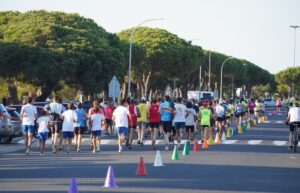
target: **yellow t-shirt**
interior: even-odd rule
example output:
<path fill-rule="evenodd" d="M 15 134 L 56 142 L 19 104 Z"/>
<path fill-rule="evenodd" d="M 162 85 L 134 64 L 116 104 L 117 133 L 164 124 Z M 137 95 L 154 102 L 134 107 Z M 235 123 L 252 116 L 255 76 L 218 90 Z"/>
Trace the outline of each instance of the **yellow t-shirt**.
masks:
<path fill-rule="evenodd" d="M 137 122 L 147 122 L 148 116 L 147 118 L 148 109 L 148 105 L 144 103 L 141 103 L 137 106 L 139 110 L 141 116 L 137 118 Z"/>

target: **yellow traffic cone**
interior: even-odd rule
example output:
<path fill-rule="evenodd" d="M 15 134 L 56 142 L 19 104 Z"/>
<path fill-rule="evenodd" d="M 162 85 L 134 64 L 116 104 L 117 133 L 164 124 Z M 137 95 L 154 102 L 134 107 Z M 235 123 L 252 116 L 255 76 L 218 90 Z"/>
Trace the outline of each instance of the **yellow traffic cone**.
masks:
<path fill-rule="evenodd" d="M 238 134 L 243 134 L 242 126 L 240 124 L 238 127 Z"/>
<path fill-rule="evenodd" d="M 216 144 L 220 144 L 221 142 L 219 133 L 217 131 L 214 143 Z"/>
<path fill-rule="evenodd" d="M 266 114 L 265 116 L 265 120 L 268 120 L 268 116 Z"/>
<path fill-rule="evenodd" d="M 208 145 L 213 145 L 214 143 L 212 136 L 210 136 L 208 140 Z"/>
<path fill-rule="evenodd" d="M 226 138 L 231 138 L 231 133 L 229 129 L 227 129 Z"/>
<path fill-rule="evenodd" d="M 248 121 L 247 125 L 247 129 L 250 129 L 251 128 L 250 121 Z"/>

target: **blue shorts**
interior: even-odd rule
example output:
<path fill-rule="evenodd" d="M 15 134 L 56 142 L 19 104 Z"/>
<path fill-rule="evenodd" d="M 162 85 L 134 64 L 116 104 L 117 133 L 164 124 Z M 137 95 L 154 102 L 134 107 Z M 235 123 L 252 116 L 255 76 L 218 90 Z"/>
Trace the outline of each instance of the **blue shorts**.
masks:
<path fill-rule="evenodd" d="M 92 132 L 92 136 L 98 137 L 101 136 L 101 130 L 96 130 L 98 131 L 90 131 Z"/>
<path fill-rule="evenodd" d="M 126 127 L 118 127 L 117 130 L 118 130 L 118 134 L 121 135 L 123 134 L 124 136 L 128 136 L 128 130 L 130 130 Z"/>
<path fill-rule="evenodd" d="M 67 131 L 63 131 L 63 139 L 70 138 L 72 139 L 74 136 L 74 132 Z"/>
<path fill-rule="evenodd" d="M 185 129 L 185 122 L 175 122 L 175 129 Z"/>
<path fill-rule="evenodd" d="M 34 134 L 35 130 L 35 126 L 31 125 L 22 125 L 23 129 L 23 133 L 26 134 L 31 133 L 29 134 Z"/>
<path fill-rule="evenodd" d="M 46 141 L 48 138 L 48 132 L 39 132 L 37 136 L 40 141 Z"/>

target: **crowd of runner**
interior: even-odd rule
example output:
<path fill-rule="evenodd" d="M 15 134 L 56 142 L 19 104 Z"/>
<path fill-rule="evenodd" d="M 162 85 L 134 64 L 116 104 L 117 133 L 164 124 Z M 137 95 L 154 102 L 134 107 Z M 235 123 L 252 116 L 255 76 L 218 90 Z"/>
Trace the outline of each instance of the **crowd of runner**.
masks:
<path fill-rule="evenodd" d="M 223 132 L 227 131 L 228 127 L 238 127 L 244 122 L 250 121 L 264 116 L 265 108 L 263 101 L 259 100 L 251 100 L 247 101 L 243 99 L 237 100 L 202 100 L 197 103 L 193 100 L 186 100 L 180 97 L 175 100 L 171 99 L 168 95 L 162 99 L 152 99 L 149 104 L 144 96 L 139 101 L 132 98 L 121 100 L 120 105 L 116 108 L 112 103 L 104 104 L 100 104 L 95 100 L 92 107 L 86 113 L 79 102 L 76 106 L 69 102 L 66 109 L 56 96 L 43 109 L 40 117 L 37 117 L 37 109 L 32 103 L 32 98 L 28 96 L 26 104 L 22 106 L 21 112 L 22 124 L 24 129 L 25 143 L 25 152 L 28 156 L 31 150 L 33 136 L 37 124 L 37 136 L 39 140 L 40 155 L 44 155 L 46 145 L 46 141 L 50 135 L 52 139 L 51 151 L 54 153 L 65 148 L 69 154 L 75 146 L 75 151 L 80 152 L 81 148 L 83 134 L 88 129 L 90 134 L 91 148 L 93 154 L 100 151 L 101 137 L 105 134 L 112 134 L 117 133 L 118 137 L 118 152 L 122 152 L 124 145 L 132 150 L 133 140 L 137 137 L 137 144 L 143 146 L 145 137 L 151 138 L 152 144 L 152 148 L 156 150 L 156 141 L 158 137 L 164 137 L 165 150 L 169 150 L 169 146 L 174 143 L 180 148 L 181 139 L 186 137 L 190 143 L 196 140 L 195 133 L 199 134 L 201 140 L 208 139 L 215 132 L 222 136 Z"/>

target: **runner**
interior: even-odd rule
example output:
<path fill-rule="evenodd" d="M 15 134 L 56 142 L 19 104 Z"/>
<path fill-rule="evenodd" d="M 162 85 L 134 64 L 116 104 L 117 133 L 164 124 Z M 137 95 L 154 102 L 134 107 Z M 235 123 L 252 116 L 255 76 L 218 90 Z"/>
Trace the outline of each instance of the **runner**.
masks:
<path fill-rule="evenodd" d="M 73 109 L 74 109 L 73 103 L 68 103 L 68 110 L 64 111 L 61 115 L 61 119 L 63 119 L 62 130 L 63 135 L 63 139 L 66 140 L 67 144 L 67 153 L 70 153 L 71 150 L 72 140 L 74 137 L 74 123 L 78 121 L 76 114 Z"/>
<path fill-rule="evenodd" d="M 293 107 L 290 108 L 288 112 L 288 116 L 286 120 L 286 123 L 290 125 L 289 140 L 289 147 L 287 148 L 292 149 L 292 139 L 295 127 L 294 124 L 297 124 L 299 128 L 300 126 L 300 111 L 299 104 L 296 102 Z M 298 132 L 298 139 L 300 139 L 300 135 Z"/>
<path fill-rule="evenodd" d="M 140 114 L 137 108 L 135 99 L 133 98 L 131 98 L 129 102 L 130 102 L 129 106 L 128 107 L 131 117 L 132 121 L 132 123 L 133 124 L 129 125 L 129 136 L 127 144 L 129 144 L 128 148 L 132 149 L 132 143 L 134 138 L 134 134 L 137 127 L 137 116 L 140 116 Z M 128 121 L 130 124 L 130 119 L 128 116 Z"/>
<path fill-rule="evenodd" d="M 248 111 L 250 116 L 250 120 L 253 120 L 254 118 L 255 104 L 253 99 L 251 99 L 248 104 Z"/>
<path fill-rule="evenodd" d="M 27 99 L 27 103 L 21 107 L 20 117 L 22 121 L 22 125 L 23 129 L 25 144 L 25 151 L 26 155 L 29 155 L 32 143 L 33 135 L 35 132 L 35 121 L 37 118 L 37 111 L 36 107 L 32 105 L 33 100 L 32 97 L 28 96 Z"/>
<path fill-rule="evenodd" d="M 62 122 L 60 118 L 61 113 L 62 115 L 63 109 L 63 105 L 60 103 L 58 103 L 59 98 L 56 95 L 53 99 L 53 101 L 49 104 L 50 108 L 50 126 L 52 134 L 52 152 L 56 154 L 57 148 L 56 146 L 58 138 L 61 136 L 62 126 Z M 61 144 L 62 142 L 58 143 Z"/>
<path fill-rule="evenodd" d="M 96 112 L 91 117 L 91 131 L 92 139 L 93 149 L 92 153 L 94 154 L 97 152 L 95 151 L 100 152 L 100 140 L 102 129 L 102 123 L 104 122 L 105 118 L 102 114 L 99 113 L 99 107 L 97 106 L 94 107 L 94 112 Z"/>
<path fill-rule="evenodd" d="M 44 155 L 45 145 L 47 138 L 48 140 L 49 126 L 50 119 L 48 115 L 47 116 L 47 111 L 43 109 L 42 111 L 41 109 L 41 114 L 42 116 L 37 119 L 38 129 L 38 136 L 40 148 L 40 155 Z"/>
<path fill-rule="evenodd" d="M 121 101 L 121 105 L 115 109 L 114 113 L 113 111 L 113 116 L 112 118 L 118 131 L 118 144 L 119 148 L 118 152 L 121 153 L 123 149 L 122 150 L 122 145 L 125 140 L 127 139 L 128 135 L 128 131 L 129 125 L 132 125 L 132 121 L 130 113 L 128 109 L 128 104 L 127 100 L 123 99 Z M 130 147 L 130 146 L 126 141 L 126 145 L 129 149 Z M 130 120 L 130 124 L 128 124 L 128 116 Z"/>
<path fill-rule="evenodd" d="M 204 139 L 208 139 L 207 132 L 208 132 L 207 129 L 210 129 L 210 136 L 212 136 L 212 130 L 211 125 L 212 113 L 210 109 L 209 108 L 208 102 L 204 102 L 202 106 L 204 107 L 200 110 L 199 115 L 199 120 L 201 127 L 203 131 L 202 140 L 202 144 Z"/>
<path fill-rule="evenodd" d="M 83 108 L 81 103 L 78 103 L 77 107 L 78 108 L 74 111 L 78 119 L 76 123 L 74 123 L 75 142 L 75 150 L 76 148 L 77 152 L 80 152 L 80 149 L 82 141 L 82 136 L 86 128 L 85 125 L 85 121 L 87 117 L 85 112 Z"/>
<path fill-rule="evenodd" d="M 188 138 L 191 143 L 194 139 L 195 126 L 197 114 L 195 109 L 194 109 L 192 104 L 191 102 L 187 102 L 186 106 L 187 108 L 186 125 L 186 131 L 188 134 Z"/>
<path fill-rule="evenodd" d="M 174 109 L 175 107 L 174 116 L 174 121 L 176 132 L 176 134 L 177 146 L 179 150 L 182 136 L 183 129 L 184 131 L 186 128 L 185 124 L 186 120 L 187 109 L 185 105 L 183 104 L 182 103 L 182 99 L 183 98 L 179 97 L 177 99 L 177 104 L 175 104 Z"/>
<path fill-rule="evenodd" d="M 218 129 L 218 131 L 220 135 L 221 136 L 222 136 L 223 126 L 224 128 L 225 116 L 225 110 L 223 106 L 223 102 L 224 101 L 220 100 L 218 105 L 216 106 L 216 110 L 215 110 L 217 118 L 216 119 L 216 125 Z"/>
<path fill-rule="evenodd" d="M 281 104 L 281 100 L 279 97 L 276 101 L 276 112 L 279 113 L 280 111 Z"/>
<path fill-rule="evenodd" d="M 116 107 L 114 107 L 112 102 L 109 102 L 105 108 L 104 107 L 105 117 L 104 128 L 108 135 L 110 131 L 110 133 L 112 136 L 114 133 L 112 122 L 112 114 L 115 108 Z"/>
<path fill-rule="evenodd" d="M 142 147 L 144 145 L 143 140 L 145 135 L 145 131 L 147 127 L 148 121 L 148 114 L 149 110 L 148 109 L 148 105 L 146 103 L 146 98 L 142 96 L 140 104 L 137 106 L 139 113 L 140 111 L 141 116 L 137 118 L 138 128 L 138 142 L 136 143 L 141 144 Z"/>
<path fill-rule="evenodd" d="M 238 128 L 239 124 L 240 126 L 242 122 L 242 118 L 244 114 L 243 108 L 241 102 L 238 102 L 237 100 L 235 107 L 235 111 L 236 123 L 236 128 Z"/>
<path fill-rule="evenodd" d="M 160 104 L 160 108 L 159 111 L 161 115 L 161 122 L 163 126 L 164 135 L 165 141 L 165 149 L 166 151 L 169 150 L 169 140 L 171 133 L 172 121 L 173 111 L 172 104 L 168 95 L 165 96 L 165 101 Z"/>
<path fill-rule="evenodd" d="M 149 126 L 151 130 L 151 134 L 152 146 L 153 149 L 156 149 L 156 145 L 155 143 L 157 138 L 158 132 L 160 121 L 159 104 L 158 104 L 156 99 L 152 99 L 151 104 L 150 106 L 148 116 L 149 114 Z"/>

